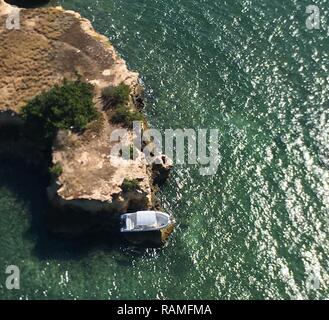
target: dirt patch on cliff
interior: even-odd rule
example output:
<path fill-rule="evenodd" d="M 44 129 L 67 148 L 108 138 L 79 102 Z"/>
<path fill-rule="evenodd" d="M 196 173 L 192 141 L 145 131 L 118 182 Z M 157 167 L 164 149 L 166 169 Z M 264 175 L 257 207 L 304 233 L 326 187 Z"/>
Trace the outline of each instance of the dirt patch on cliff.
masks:
<path fill-rule="evenodd" d="M 62 81 L 64 77 L 74 80 L 79 73 L 87 80 L 94 81 L 100 86 L 121 81 L 129 78 L 136 79 L 133 73 L 128 72 L 123 60 L 116 56 L 113 48 L 109 43 L 105 44 L 105 39 L 101 36 L 92 36 L 94 31 L 90 29 L 88 23 L 77 15 L 57 8 L 47 8 L 49 9 L 20 10 L 21 26 L 19 30 L 6 30 L 5 25 L 6 14 L 0 17 L 0 94 L 2 98 L 0 102 L 0 110 L 12 109 L 17 112 L 32 98 L 43 91 L 50 89 L 53 85 Z"/>

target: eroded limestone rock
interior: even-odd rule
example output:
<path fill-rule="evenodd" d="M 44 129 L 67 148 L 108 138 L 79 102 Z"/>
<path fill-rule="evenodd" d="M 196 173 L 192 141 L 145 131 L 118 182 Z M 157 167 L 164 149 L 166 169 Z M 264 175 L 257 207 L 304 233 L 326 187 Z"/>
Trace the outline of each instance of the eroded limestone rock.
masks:
<path fill-rule="evenodd" d="M 80 135 L 69 132 L 59 134 L 57 141 L 54 145 L 52 157 L 53 164 L 59 164 L 62 169 L 60 176 L 54 178 L 48 190 L 49 197 L 55 207 L 64 211 L 71 210 L 80 210 L 86 212 L 83 226 L 75 228 L 78 234 L 104 222 L 101 218 L 123 213 L 129 210 L 150 209 L 154 207 L 153 190 L 153 179 L 161 181 L 167 176 L 172 164 L 164 158 L 163 164 L 152 166 L 147 163 L 142 152 L 135 160 L 127 160 L 111 155 L 113 145 L 109 138 L 112 131 L 121 127 L 111 124 L 102 108 L 100 96 L 102 88 L 110 85 L 115 86 L 123 82 L 131 87 L 130 106 L 139 111 L 144 105 L 143 90 L 138 81 L 138 73 L 128 70 L 126 63 L 117 53 L 107 38 L 95 32 L 89 21 L 72 11 L 66 11 L 60 7 L 52 8 L 20 9 L 20 30 L 8 30 L 5 26 L 6 19 L 12 10 L 11 6 L 0 0 L 0 126 L 19 121 L 19 115 L 22 108 L 30 99 L 62 82 L 64 78 L 75 80 L 78 75 L 95 86 L 95 106 L 101 112 L 102 118 L 97 124 L 91 124 L 90 129 Z M 65 227 L 65 215 L 54 212 L 52 220 L 57 222 L 52 224 L 57 231 L 64 233 L 74 229 Z M 124 191 L 122 186 L 125 179 L 138 180 L 139 188 L 132 191 Z M 88 214 L 96 215 L 89 220 Z M 132 143 L 133 135 L 127 143 Z"/>

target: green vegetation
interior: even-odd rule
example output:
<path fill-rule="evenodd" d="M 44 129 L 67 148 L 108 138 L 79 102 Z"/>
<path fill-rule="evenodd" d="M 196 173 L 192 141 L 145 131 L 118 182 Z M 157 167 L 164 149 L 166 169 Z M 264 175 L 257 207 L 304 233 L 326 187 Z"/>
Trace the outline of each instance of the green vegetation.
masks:
<path fill-rule="evenodd" d="M 138 149 L 132 144 L 128 146 L 124 146 L 120 152 L 120 156 L 123 157 L 124 157 L 125 160 L 136 160 L 136 159 L 138 155 Z M 136 153 L 136 157 L 134 153 L 134 151 Z"/>
<path fill-rule="evenodd" d="M 102 98 L 104 105 L 104 109 L 107 110 L 109 109 L 126 105 L 129 101 L 130 92 L 130 88 L 127 84 L 121 83 L 120 85 L 116 87 L 112 86 L 105 87 L 102 91 Z"/>
<path fill-rule="evenodd" d="M 136 157 L 135 154 L 136 152 L 136 156 L 138 154 L 138 150 L 133 144 L 129 146 L 129 156 L 130 158 L 128 159 L 132 160 L 136 160 L 137 156 Z"/>
<path fill-rule="evenodd" d="M 92 85 L 81 81 L 82 80 L 72 81 L 65 80 L 61 86 L 57 85 L 47 92 L 45 92 L 31 100 L 22 110 L 22 115 L 28 125 L 32 126 L 35 130 L 36 134 L 41 135 L 47 140 L 53 140 L 59 129 L 68 129 L 77 132 L 84 130 L 89 123 L 97 118 L 97 112 L 93 104 L 94 89 Z"/>
<path fill-rule="evenodd" d="M 130 192 L 135 191 L 139 189 L 140 189 L 139 182 L 135 179 L 124 179 L 122 186 L 123 191 L 126 192 Z"/>
<path fill-rule="evenodd" d="M 104 123 L 105 121 L 103 116 L 102 113 L 98 112 L 97 111 L 97 115 L 95 119 L 87 125 L 86 130 L 86 134 L 88 135 L 92 134 L 93 135 L 99 136 L 101 133 L 104 127 Z"/>
<path fill-rule="evenodd" d="M 108 118 L 115 124 L 121 124 L 126 127 L 132 127 L 133 121 L 140 121 L 144 122 L 145 120 L 144 116 L 140 112 L 136 111 L 129 110 L 129 105 L 128 105 L 130 94 L 130 87 L 122 82 L 118 87 L 110 86 L 103 89 L 101 97 L 103 101 L 104 106 L 104 110 L 107 111 Z"/>
<path fill-rule="evenodd" d="M 128 108 L 124 107 L 120 107 L 115 110 L 112 115 L 111 119 L 114 124 L 122 124 L 126 127 L 132 127 L 134 121 L 139 121 L 144 122 L 145 120 L 144 116 L 139 112 L 137 111 L 130 111 Z"/>
<path fill-rule="evenodd" d="M 56 177 L 60 176 L 63 172 L 62 166 L 58 163 L 56 164 L 52 167 L 49 170 L 50 174 Z"/>

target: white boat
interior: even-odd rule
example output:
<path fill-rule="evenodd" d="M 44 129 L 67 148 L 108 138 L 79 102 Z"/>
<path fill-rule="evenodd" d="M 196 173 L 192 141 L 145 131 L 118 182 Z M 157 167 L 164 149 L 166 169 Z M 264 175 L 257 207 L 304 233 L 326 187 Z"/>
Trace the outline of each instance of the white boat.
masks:
<path fill-rule="evenodd" d="M 158 211 L 137 211 L 139 212 L 123 214 L 121 217 L 121 233 L 136 233 L 154 231 L 160 231 L 166 228 L 171 225 L 175 224 L 175 221 L 172 216 L 166 213 Z"/>

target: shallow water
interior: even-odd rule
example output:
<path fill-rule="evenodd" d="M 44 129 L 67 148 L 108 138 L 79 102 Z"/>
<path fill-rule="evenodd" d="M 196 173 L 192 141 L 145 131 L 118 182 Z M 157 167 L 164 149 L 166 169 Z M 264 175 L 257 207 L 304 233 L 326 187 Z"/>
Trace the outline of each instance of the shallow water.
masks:
<path fill-rule="evenodd" d="M 176 166 L 169 181 L 160 192 L 160 198 L 166 210 L 175 214 L 179 225 L 166 248 L 142 250 L 102 241 L 76 243 L 52 238 L 43 230 L 43 215 L 47 209 L 43 178 L 19 163 L 0 163 L 0 270 L 9 264 L 21 266 L 21 290 L 13 292 L 5 289 L 5 274 L 0 272 L 0 298 L 90 298 L 113 299 L 189 298 L 198 299 L 329 298 L 328 226 L 329 222 L 329 132 L 328 117 L 329 75 L 329 27 L 328 0 L 317 1 L 322 17 L 321 30 L 307 30 L 305 9 L 309 1 L 287 1 L 139 0 L 100 0 L 91 2 L 84 0 L 53 1 L 76 11 L 91 20 L 98 31 L 108 36 L 131 68 L 139 72 L 147 90 L 146 115 L 154 128 L 217 128 L 220 132 L 220 165 L 216 176 L 200 177 L 198 166 Z"/>

